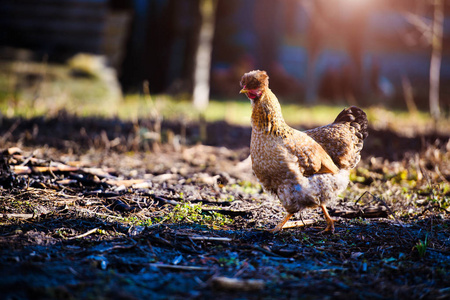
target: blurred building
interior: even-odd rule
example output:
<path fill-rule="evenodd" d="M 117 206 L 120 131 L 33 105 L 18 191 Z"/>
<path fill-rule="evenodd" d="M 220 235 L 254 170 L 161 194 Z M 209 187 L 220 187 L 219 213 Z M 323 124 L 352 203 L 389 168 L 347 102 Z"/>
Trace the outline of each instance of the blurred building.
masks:
<path fill-rule="evenodd" d="M 51 60 L 64 60 L 77 53 L 82 52 L 105 55 L 110 65 L 120 70 L 125 54 L 126 44 L 133 14 L 131 0 L 42 0 L 38 1 L 32 0 L 0 0 L 0 45 L 5 46 L 30 49 L 36 53 L 37 59 L 45 55 Z"/>

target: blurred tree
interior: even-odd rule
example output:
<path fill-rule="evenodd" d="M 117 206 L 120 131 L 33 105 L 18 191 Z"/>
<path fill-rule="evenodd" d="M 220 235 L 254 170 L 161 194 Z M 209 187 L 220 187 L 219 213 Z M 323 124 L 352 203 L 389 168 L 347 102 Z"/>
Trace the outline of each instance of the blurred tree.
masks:
<path fill-rule="evenodd" d="M 430 66 L 430 89 L 429 93 L 430 111 L 432 117 L 436 120 L 440 118 L 439 96 L 440 76 L 440 72 L 442 57 L 442 42 L 443 36 L 444 14 L 444 0 L 434 0 L 434 14 L 431 47 L 432 45 L 432 50 Z"/>
<path fill-rule="evenodd" d="M 201 22 L 197 47 L 195 58 L 194 75 L 193 101 L 194 107 L 201 111 L 207 108 L 209 102 L 210 80 L 210 71 L 211 61 L 212 45 L 214 34 L 215 17 L 217 2 L 217 0 L 199 0 L 199 6 L 201 17 Z"/>
<path fill-rule="evenodd" d="M 411 13 L 405 13 L 405 18 L 420 32 L 431 47 L 431 56 L 429 74 L 429 80 L 430 84 L 429 89 L 429 104 L 431 116 L 436 120 L 440 118 L 439 92 L 440 88 L 440 72 L 442 60 L 443 37 L 444 23 L 444 0 L 434 0 L 432 3 L 433 17 L 433 21 L 431 22 L 417 14 Z"/>

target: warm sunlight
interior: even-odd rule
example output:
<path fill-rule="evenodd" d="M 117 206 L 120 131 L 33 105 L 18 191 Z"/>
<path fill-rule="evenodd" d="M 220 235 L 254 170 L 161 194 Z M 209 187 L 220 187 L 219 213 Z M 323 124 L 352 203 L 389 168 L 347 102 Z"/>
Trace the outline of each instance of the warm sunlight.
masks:
<path fill-rule="evenodd" d="M 1 299 L 391 299 L 450 299 L 450 58 L 450 0 L 198 0 L 194 1 L 158 0 L 0 0 L 0 289 Z"/>
<path fill-rule="evenodd" d="M 374 1 L 372 0 L 340 0 L 341 4 L 344 5 L 361 6 L 367 5 L 368 4 Z"/>

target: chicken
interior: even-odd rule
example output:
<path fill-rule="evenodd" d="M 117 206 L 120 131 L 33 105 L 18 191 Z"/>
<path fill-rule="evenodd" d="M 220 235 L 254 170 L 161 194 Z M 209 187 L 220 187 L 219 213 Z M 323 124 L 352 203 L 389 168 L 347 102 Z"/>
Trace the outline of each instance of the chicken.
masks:
<path fill-rule="evenodd" d="M 280 104 L 268 85 L 269 77 L 265 71 L 256 70 L 244 74 L 240 82 L 241 88 L 240 93 L 246 94 L 252 105 L 252 114 L 251 118 L 252 130 L 250 151 L 254 173 L 263 187 L 266 191 L 277 196 L 286 210 L 288 215 L 271 231 L 276 232 L 280 231 L 292 215 L 306 208 L 312 208 L 320 206 L 324 213 L 327 225 L 324 231 L 334 233 L 334 221 L 328 213 L 326 205 L 330 200 L 334 200 L 347 186 L 349 182 L 349 170 L 355 167 L 359 161 L 364 139 L 368 136 L 368 123 L 366 115 L 361 109 L 353 106 L 343 110 L 331 124 L 302 132 L 289 127 L 285 122 L 282 115 Z"/>

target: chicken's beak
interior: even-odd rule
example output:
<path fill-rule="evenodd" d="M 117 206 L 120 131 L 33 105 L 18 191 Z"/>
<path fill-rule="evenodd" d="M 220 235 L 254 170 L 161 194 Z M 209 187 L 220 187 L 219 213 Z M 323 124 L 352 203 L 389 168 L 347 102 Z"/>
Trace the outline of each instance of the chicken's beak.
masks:
<path fill-rule="evenodd" d="M 249 91 L 245 88 L 244 88 L 242 89 L 241 89 L 239 93 L 241 94 L 246 93 Z"/>

